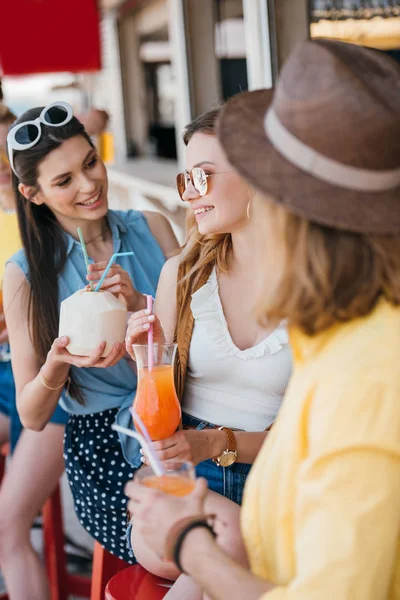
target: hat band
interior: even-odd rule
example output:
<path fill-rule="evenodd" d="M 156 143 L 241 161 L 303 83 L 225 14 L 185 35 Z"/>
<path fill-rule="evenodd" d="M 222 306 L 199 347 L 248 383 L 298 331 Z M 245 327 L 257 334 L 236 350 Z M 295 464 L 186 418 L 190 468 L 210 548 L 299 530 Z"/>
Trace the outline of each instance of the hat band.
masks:
<path fill-rule="evenodd" d="M 400 186 L 400 168 L 380 171 L 358 168 L 345 165 L 329 158 L 314 150 L 302 142 L 286 129 L 279 119 L 272 106 L 267 112 L 264 119 L 264 127 L 269 140 L 275 149 L 287 160 L 295 166 L 315 177 L 330 184 L 351 190 L 367 192 L 383 192 Z"/>

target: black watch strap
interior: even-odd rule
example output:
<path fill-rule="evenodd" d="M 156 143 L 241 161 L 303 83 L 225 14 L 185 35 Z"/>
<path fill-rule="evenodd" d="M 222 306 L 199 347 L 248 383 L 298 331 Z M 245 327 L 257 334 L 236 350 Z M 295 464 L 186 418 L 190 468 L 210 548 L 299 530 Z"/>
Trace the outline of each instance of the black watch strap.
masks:
<path fill-rule="evenodd" d="M 175 543 L 173 554 L 173 561 L 181 573 L 185 573 L 180 561 L 180 556 L 182 548 L 183 543 L 188 533 L 194 529 L 199 527 L 207 529 L 210 532 L 214 539 L 216 538 L 216 534 L 214 530 L 210 524 L 204 520 L 199 520 L 188 524 L 186 528 L 180 533 Z"/>

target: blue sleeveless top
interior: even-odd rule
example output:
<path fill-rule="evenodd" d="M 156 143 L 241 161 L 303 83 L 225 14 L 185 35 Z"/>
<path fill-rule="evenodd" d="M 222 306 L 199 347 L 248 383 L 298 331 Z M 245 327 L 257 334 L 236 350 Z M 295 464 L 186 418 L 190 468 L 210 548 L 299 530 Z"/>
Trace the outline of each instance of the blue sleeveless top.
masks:
<path fill-rule="evenodd" d="M 118 257 L 117 261 L 129 274 L 137 291 L 155 296 L 156 289 L 161 269 L 165 261 L 165 257 L 157 241 L 151 232 L 146 219 L 142 213 L 134 210 L 124 211 L 109 210 L 107 216 L 113 239 L 114 253 L 133 251 L 133 256 Z M 85 404 L 81 405 L 63 391 L 59 403 L 69 414 L 89 414 L 119 407 L 116 419 L 118 423 L 126 427 L 133 427 L 132 419 L 128 409 L 132 404 L 136 391 L 137 377 L 128 360 L 123 358 L 115 366 L 104 369 L 70 367 L 85 397 Z M 59 276 L 59 305 L 66 298 L 87 285 L 85 263 L 80 243 L 65 232 L 67 244 L 67 259 L 63 270 Z M 120 433 L 120 438 L 125 458 L 136 468 L 141 465 L 137 441 Z M 10 261 L 18 265 L 29 281 L 28 266 L 24 250 L 20 250 L 11 257 Z"/>

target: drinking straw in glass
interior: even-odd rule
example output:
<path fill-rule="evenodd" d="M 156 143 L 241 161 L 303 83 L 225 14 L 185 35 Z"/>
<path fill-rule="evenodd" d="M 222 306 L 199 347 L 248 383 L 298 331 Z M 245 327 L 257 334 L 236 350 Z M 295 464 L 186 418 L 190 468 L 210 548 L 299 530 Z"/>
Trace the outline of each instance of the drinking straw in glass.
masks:
<path fill-rule="evenodd" d="M 131 430 L 115 423 L 110 427 L 114 430 L 124 434 L 137 440 L 145 452 L 149 461 L 150 465 L 154 472 L 157 476 L 161 476 L 165 474 L 165 472 L 160 463 L 156 457 L 151 447 L 146 441 L 142 435 L 135 431 Z"/>
<path fill-rule="evenodd" d="M 130 410 L 132 416 L 134 421 L 138 424 L 142 434 L 145 439 L 149 445 L 152 445 L 152 441 L 147 429 L 138 413 L 137 413 L 133 407 L 131 407 Z"/>
<path fill-rule="evenodd" d="M 153 345 L 154 338 L 153 333 L 153 325 L 151 322 L 148 332 L 148 370 L 150 373 L 153 369 L 154 364 Z M 147 295 L 147 311 L 148 309 L 152 315 L 153 312 L 153 299 L 151 295 Z"/>
<path fill-rule="evenodd" d="M 81 245 L 84 258 L 87 270 L 88 273 L 89 271 L 89 259 L 86 247 L 83 236 L 82 231 L 80 227 L 78 227 L 77 230 Z M 91 291 L 94 291 L 94 287 L 92 282 L 91 281 L 89 282 Z"/>
<path fill-rule="evenodd" d="M 101 278 L 94 291 L 97 292 L 100 290 L 101 286 L 106 278 L 111 267 L 114 261 L 117 257 L 123 256 L 127 256 L 132 255 L 133 257 L 134 252 L 124 252 L 122 253 L 117 253 L 113 254 Z"/>

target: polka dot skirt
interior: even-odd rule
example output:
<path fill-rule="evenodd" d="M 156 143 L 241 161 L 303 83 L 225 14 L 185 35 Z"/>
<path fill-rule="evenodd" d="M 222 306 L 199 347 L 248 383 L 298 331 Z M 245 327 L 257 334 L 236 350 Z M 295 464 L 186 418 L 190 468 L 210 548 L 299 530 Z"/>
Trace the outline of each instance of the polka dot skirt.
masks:
<path fill-rule="evenodd" d="M 117 434 L 111 427 L 115 420 L 118 408 L 98 413 L 86 415 L 71 415 L 66 427 L 64 442 L 64 455 L 66 466 L 66 471 L 74 499 L 74 505 L 79 521 L 89 534 L 111 553 L 132 564 L 136 562 L 126 538 L 127 524 L 126 506 L 127 500 L 123 490 L 126 482 L 134 476 L 134 468 L 125 461 Z"/>

